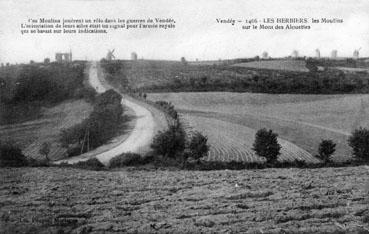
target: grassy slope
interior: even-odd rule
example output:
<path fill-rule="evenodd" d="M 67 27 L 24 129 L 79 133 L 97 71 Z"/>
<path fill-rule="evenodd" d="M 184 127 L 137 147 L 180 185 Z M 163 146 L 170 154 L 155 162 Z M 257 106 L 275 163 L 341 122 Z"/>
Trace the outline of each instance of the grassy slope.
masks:
<path fill-rule="evenodd" d="M 187 171 L 140 170 L 102 171 L 98 172 L 64 168 L 40 168 L 4 169 L 0 171 L 0 229 L 6 233 L 21 232 L 50 233 L 75 231 L 80 232 L 142 232 L 176 233 L 180 232 L 257 233 L 321 233 L 354 233 L 353 231 L 363 230 L 362 226 L 368 228 L 369 217 L 368 206 L 368 170 L 364 167 L 353 168 L 297 169 L 276 169 L 237 171 L 213 171 L 209 172 Z"/>
<path fill-rule="evenodd" d="M 330 138 L 337 142 L 337 146 L 336 159 L 346 159 L 350 153 L 350 149 L 347 145 L 347 139 L 352 129 L 360 126 L 369 127 L 369 122 L 365 117 L 369 111 L 369 95 L 276 95 L 264 94 L 242 93 L 208 92 L 210 93 L 173 93 L 151 94 L 148 97 L 153 100 L 162 100 L 171 101 L 176 107 L 184 113 L 189 113 L 194 115 L 217 119 L 243 125 L 255 129 L 266 127 L 275 130 L 281 137 L 294 143 L 311 153 L 316 155 L 319 142 L 324 138 Z"/>
<path fill-rule="evenodd" d="M 19 124 L 1 126 L 0 128 L 1 140 L 10 140 L 16 142 L 21 148 L 26 156 L 42 159 L 43 157 L 38 152 L 40 146 L 44 141 L 52 142 L 51 151 L 49 155 L 51 159 L 58 159 L 62 157 L 65 150 L 57 143 L 59 134 L 61 129 L 70 127 L 80 122 L 87 117 L 92 110 L 92 106 L 83 100 L 77 100 L 73 101 L 66 101 L 54 107 L 45 109 L 40 119 Z"/>

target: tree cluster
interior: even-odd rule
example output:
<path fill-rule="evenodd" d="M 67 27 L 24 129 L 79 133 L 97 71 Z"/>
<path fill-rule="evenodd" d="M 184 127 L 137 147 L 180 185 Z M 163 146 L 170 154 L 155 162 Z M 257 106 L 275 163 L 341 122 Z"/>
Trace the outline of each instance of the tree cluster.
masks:
<path fill-rule="evenodd" d="M 64 145 L 70 148 L 70 156 L 88 151 L 97 147 L 105 143 L 117 134 L 119 127 L 123 121 L 123 108 L 121 104 L 121 96 L 113 90 L 109 90 L 96 97 L 93 110 L 89 117 L 79 124 L 67 129 L 62 130 L 60 142 Z"/>

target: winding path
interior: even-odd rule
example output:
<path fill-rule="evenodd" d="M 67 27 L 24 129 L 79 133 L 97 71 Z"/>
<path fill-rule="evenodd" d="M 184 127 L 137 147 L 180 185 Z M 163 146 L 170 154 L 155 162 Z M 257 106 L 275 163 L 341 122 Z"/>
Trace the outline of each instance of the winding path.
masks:
<path fill-rule="evenodd" d="M 134 128 L 131 132 L 127 139 L 120 144 L 101 153 L 94 155 L 96 158 L 104 164 L 108 166 L 110 159 L 123 153 L 132 152 L 137 153 L 141 153 L 145 151 L 149 146 L 154 135 L 155 123 L 152 113 L 149 110 L 142 106 L 137 104 L 134 102 L 127 99 L 122 99 L 122 105 L 126 106 L 132 109 L 136 117 L 136 122 Z M 98 93 L 102 93 L 111 88 L 113 88 L 104 83 L 102 83 L 98 75 L 98 65 L 96 62 L 92 62 L 89 69 L 89 81 L 91 85 L 95 88 Z M 57 163 L 65 162 L 68 163 L 75 163 L 80 161 L 84 161 L 92 157 L 86 157 L 83 155 L 78 156 L 56 162 Z"/>

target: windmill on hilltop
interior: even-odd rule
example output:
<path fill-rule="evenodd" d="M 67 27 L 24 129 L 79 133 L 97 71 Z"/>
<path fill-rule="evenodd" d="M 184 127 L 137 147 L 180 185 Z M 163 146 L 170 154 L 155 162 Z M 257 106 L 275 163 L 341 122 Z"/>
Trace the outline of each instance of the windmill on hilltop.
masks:
<path fill-rule="evenodd" d="M 336 50 L 332 50 L 331 55 L 331 59 L 337 59 L 337 57 L 338 51 Z"/>
<path fill-rule="evenodd" d="M 108 52 L 106 56 L 106 60 L 110 61 L 114 59 L 115 59 L 115 57 L 113 53 L 114 53 L 115 49 L 111 50 L 108 50 Z"/>
<path fill-rule="evenodd" d="M 359 49 L 354 50 L 353 54 L 353 58 L 356 59 L 360 58 L 359 57 L 359 51 L 361 50 L 361 46 Z"/>
<path fill-rule="evenodd" d="M 315 51 L 315 56 L 316 58 L 320 58 L 321 54 L 320 56 L 320 51 L 321 50 L 317 49 Z"/>
<path fill-rule="evenodd" d="M 297 50 L 293 50 L 292 55 L 291 53 L 292 58 L 298 58 L 299 56 L 299 54 Z"/>

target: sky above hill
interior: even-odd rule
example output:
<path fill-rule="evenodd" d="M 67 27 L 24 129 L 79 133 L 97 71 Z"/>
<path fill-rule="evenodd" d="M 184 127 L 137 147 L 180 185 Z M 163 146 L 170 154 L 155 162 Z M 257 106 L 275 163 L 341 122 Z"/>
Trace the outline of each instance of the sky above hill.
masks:
<path fill-rule="evenodd" d="M 157 0 L 153 1 L 139 0 L 71 0 L 52 1 L 41 0 L 0 0 L 0 62 L 27 62 L 31 60 L 42 61 L 46 56 L 54 60 L 54 52 L 66 52 L 71 49 L 75 59 L 99 59 L 105 56 L 108 50 L 114 48 L 116 57 L 122 59 L 130 58 L 130 53 L 135 51 L 139 58 L 178 60 L 183 56 L 188 60 L 204 60 L 251 57 L 266 51 L 273 57 L 289 56 L 293 50 L 298 50 L 300 55 L 313 56 L 315 49 L 319 48 L 322 56 L 329 56 L 332 50 L 338 50 L 338 56 L 351 56 L 354 50 L 361 47 L 360 56 L 369 56 L 369 1 L 365 0 L 262 0 Z M 173 18 L 176 22 L 176 28 L 168 30 L 117 30 L 108 34 L 46 35 L 33 34 L 21 35 L 19 26 L 30 18 L 101 18 L 144 19 L 149 18 Z M 232 26 L 228 24 L 220 24 L 216 22 L 216 18 L 225 19 L 232 18 L 242 20 L 257 18 L 279 18 L 336 18 L 345 20 L 342 24 L 326 24 L 312 25 L 311 30 L 242 30 L 240 26 Z"/>

